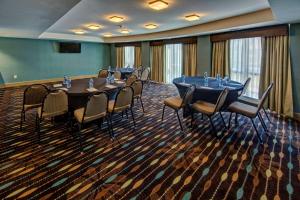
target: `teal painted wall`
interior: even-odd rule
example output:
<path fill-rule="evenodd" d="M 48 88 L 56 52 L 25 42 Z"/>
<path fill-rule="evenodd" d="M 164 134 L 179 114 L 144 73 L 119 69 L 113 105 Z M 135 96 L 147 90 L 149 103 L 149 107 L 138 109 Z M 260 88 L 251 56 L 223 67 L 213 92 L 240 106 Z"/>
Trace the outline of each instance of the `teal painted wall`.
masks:
<path fill-rule="evenodd" d="M 5 38 L 0 38 L 0 84 L 7 83 L 37 80 L 56 78 L 64 77 L 62 76 L 67 75 L 71 76 L 96 74 L 100 68 L 106 67 L 110 65 L 110 54 L 111 49 L 109 44 L 91 43 L 81 43 L 81 54 L 74 54 L 58 53 L 57 42 L 55 41 L 43 40 L 27 39 Z M 14 78 L 15 73 L 19 77 L 15 80 Z"/>
<path fill-rule="evenodd" d="M 291 24 L 290 27 L 290 41 L 291 59 L 292 71 L 293 89 L 294 111 L 295 112 L 300 113 L 300 23 L 297 24 Z"/>

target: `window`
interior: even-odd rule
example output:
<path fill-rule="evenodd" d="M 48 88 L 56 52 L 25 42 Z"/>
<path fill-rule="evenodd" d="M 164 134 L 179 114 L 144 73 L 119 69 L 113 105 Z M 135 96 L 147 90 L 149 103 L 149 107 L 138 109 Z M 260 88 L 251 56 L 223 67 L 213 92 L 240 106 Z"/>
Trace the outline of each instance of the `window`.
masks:
<path fill-rule="evenodd" d="M 124 49 L 124 64 L 127 68 L 128 66 L 132 68 L 134 65 L 134 58 L 135 60 L 134 56 L 135 52 L 134 50 L 135 50 L 134 46 L 125 46 Z"/>
<path fill-rule="evenodd" d="M 173 79 L 181 76 L 182 74 L 182 44 L 168 44 L 166 45 L 165 46 L 165 79 L 166 83 L 172 83 Z"/>
<path fill-rule="evenodd" d="M 261 37 L 253 37 L 255 38 L 236 39 L 230 40 L 230 76 L 232 80 L 244 83 L 249 76 L 251 79 L 249 86 L 245 95 L 254 98 L 258 98 L 259 94 L 259 84 L 261 64 L 262 49 L 261 44 Z"/>

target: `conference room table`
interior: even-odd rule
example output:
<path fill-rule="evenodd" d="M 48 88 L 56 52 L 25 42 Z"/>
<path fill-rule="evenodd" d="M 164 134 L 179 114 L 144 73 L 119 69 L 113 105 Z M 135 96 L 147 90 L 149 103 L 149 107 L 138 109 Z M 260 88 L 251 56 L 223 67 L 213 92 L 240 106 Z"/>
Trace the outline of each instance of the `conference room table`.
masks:
<path fill-rule="evenodd" d="M 224 110 L 233 102 L 237 100 L 239 95 L 242 91 L 244 86 L 240 83 L 235 81 L 229 80 L 226 83 L 223 79 L 221 85 L 219 85 L 217 79 L 210 77 L 208 78 L 208 82 L 207 86 L 205 86 L 204 81 L 204 77 L 200 76 L 197 76 L 193 77 L 188 77 L 182 78 L 184 77 L 175 78 L 172 83 L 176 86 L 181 97 L 183 97 L 188 87 L 194 84 L 196 88 L 191 103 L 193 103 L 199 100 L 200 100 L 215 104 L 220 94 L 225 87 L 229 88 L 229 92 L 222 109 Z M 183 116 L 186 117 L 190 114 L 190 112 L 188 108 L 184 108 L 184 111 Z"/>
<path fill-rule="evenodd" d="M 115 96 L 119 88 L 123 87 L 127 84 L 122 80 L 117 80 L 116 79 L 114 83 L 106 83 L 106 79 L 104 78 L 93 78 L 94 83 L 93 85 L 93 89 L 89 90 L 89 82 L 90 78 L 87 78 L 83 79 L 71 80 L 71 86 L 70 88 L 66 88 L 66 86 L 60 83 L 56 84 L 50 86 L 50 90 L 54 91 L 60 89 L 65 91 L 68 96 L 69 111 L 74 111 L 74 110 L 85 106 L 90 96 L 96 93 L 104 91 L 109 95 L 109 99 L 113 99 Z"/>
<path fill-rule="evenodd" d="M 132 68 L 117 68 L 119 69 L 115 69 L 107 70 L 111 73 L 114 74 L 115 71 L 120 71 L 121 75 L 121 79 L 125 79 L 131 75 L 134 71 L 136 69 Z"/>

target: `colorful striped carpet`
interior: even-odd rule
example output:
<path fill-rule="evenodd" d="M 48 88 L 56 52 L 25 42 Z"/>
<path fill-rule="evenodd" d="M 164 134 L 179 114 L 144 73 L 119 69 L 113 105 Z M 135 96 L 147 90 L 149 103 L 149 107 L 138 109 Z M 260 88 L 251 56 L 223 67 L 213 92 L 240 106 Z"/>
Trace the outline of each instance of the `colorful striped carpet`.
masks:
<path fill-rule="evenodd" d="M 189 120 L 184 120 L 186 132 L 182 134 L 173 111 L 166 108 L 165 122 L 161 124 L 162 103 L 164 98 L 178 94 L 173 86 L 153 84 L 145 88 L 143 100 L 146 111 L 143 115 L 139 103 L 134 106 L 137 128 L 133 130 L 131 121 L 120 117 L 115 118 L 115 130 L 119 143 L 110 141 L 105 123 L 101 131 L 98 126 L 92 124 L 82 130 L 84 137 L 84 154 L 80 155 L 78 142 L 73 139 L 65 125 L 61 123 L 53 124 L 47 122 L 43 125 L 41 145 L 37 143 L 37 137 L 34 131 L 34 113 L 28 114 L 23 132 L 19 132 L 19 125 L 23 88 L 0 90 L 0 199 L 14 199 L 18 198 L 29 199 L 121 199 L 239 199 L 300 199 L 300 148 L 299 125 L 295 121 L 287 120 L 271 115 L 273 124 L 269 124 L 271 137 L 264 136 L 265 144 L 260 146 L 248 119 L 242 117 L 238 119 L 240 126 L 233 126 L 230 131 L 220 131 L 216 135 L 212 134 L 209 122 L 198 117 L 196 121 L 196 127 L 192 130 L 188 125 Z M 214 122 L 220 130 L 222 123 L 216 116 Z M 263 127 L 255 120 L 261 132 Z M 225 114 L 227 121 L 229 115 Z"/>

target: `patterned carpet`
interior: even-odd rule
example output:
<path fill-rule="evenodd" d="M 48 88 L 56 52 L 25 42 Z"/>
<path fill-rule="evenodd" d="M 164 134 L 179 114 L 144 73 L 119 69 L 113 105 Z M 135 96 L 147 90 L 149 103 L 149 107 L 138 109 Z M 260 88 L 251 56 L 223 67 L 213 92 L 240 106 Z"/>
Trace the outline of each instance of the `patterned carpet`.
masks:
<path fill-rule="evenodd" d="M 79 154 L 79 145 L 68 132 L 66 126 L 60 122 L 54 125 L 47 121 L 42 128 L 42 144 L 38 146 L 36 134 L 34 132 L 34 113 L 28 114 L 23 132 L 19 132 L 19 123 L 23 88 L 0 90 L 0 199 L 7 199 L 119 199 L 217 199 L 300 199 L 300 148 L 299 125 L 295 121 L 279 119 L 272 115 L 273 124 L 269 124 L 272 137 L 263 136 L 266 142 L 264 146 L 259 145 L 258 140 L 254 133 L 249 120 L 243 117 L 239 118 L 240 127 L 233 125 L 230 131 L 220 131 L 217 136 L 212 133 L 207 119 L 202 120 L 200 116 L 196 120 L 196 126 L 192 131 L 186 123 L 190 120 L 184 120 L 186 132 L 182 134 L 173 111 L 167 108 L 164 123 L 160 122 L 163 98 L 178 94 L 173 86 L 153 84 L 146 88 L 143 97 L 146 113 L 142 114 L 139 103 L 134 107 L 137 127 L 133 130 L 131 121 L 118 117 L 115 121 L 115 131 L 120 143 L 110 141 L 105 123 L 101 131 L 96 124 L 92 124 L 83 129 L 84 141 L 84 155 Z M 221 129 L 221 120 L 216 117 L 213 122 Z M 261 132 L 263 127 L 255 120 Z M 229 116 L 225 114 L 227 122 Z"/>

